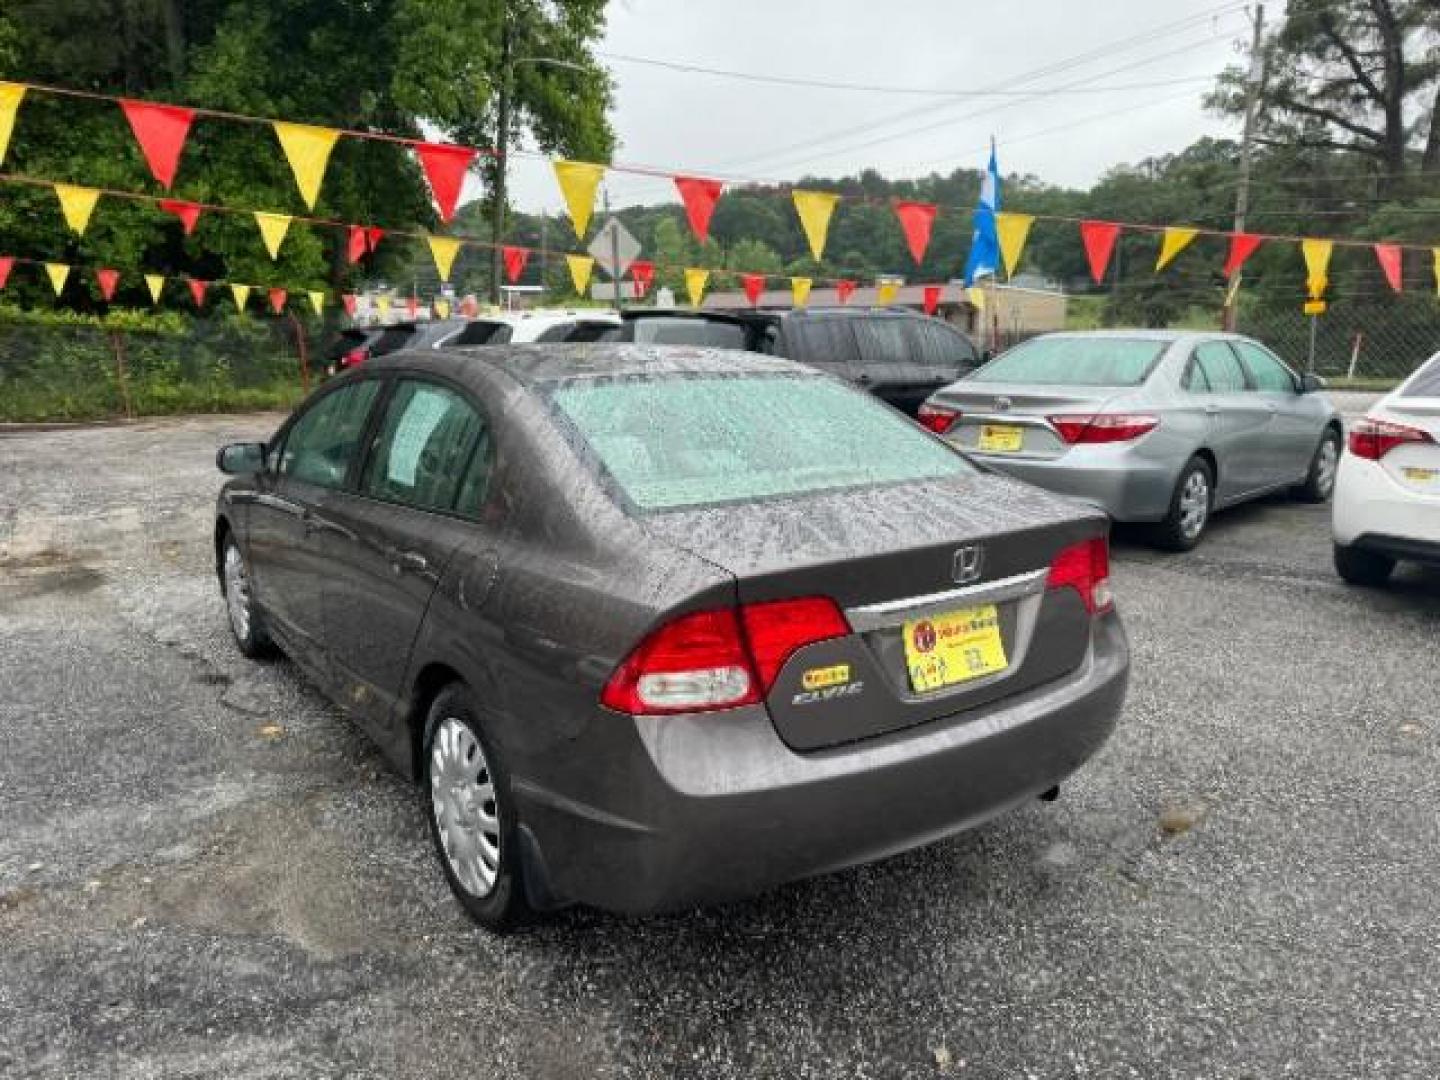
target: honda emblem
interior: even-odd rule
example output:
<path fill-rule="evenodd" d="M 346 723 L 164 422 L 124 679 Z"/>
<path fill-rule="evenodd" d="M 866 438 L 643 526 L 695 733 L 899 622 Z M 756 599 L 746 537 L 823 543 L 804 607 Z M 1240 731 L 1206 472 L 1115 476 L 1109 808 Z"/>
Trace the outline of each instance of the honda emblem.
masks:
<path fill-rule="evenodd" d="M 953 559 L 952 578 L 958 584 L 969 584 L 979 580 L 983 571 L 983 549 L 978 545 L 965 545 L 956 551 Z"/>

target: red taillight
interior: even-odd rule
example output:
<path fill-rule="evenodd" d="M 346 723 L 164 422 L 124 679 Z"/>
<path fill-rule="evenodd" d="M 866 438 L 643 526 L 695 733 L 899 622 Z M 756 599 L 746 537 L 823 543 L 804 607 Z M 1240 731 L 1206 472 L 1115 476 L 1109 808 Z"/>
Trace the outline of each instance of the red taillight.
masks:
<path fill-rule="evenodd" d="M 850 628 L 839 608 L 828 598 L 808 598 L 745 605 L 737 609 L 715 609 L 682 615 L 649 634 L 618 667 L 601 692 L 601 704 L 617 711 L 633 715 L 657 715 L 711 711 L 761 702 L 789 656 L 803 646 L 849 633 Z"/>
<path fill-rule="evenodd" d="M 920 406 L 916 417 L 920 423 L 931 431 L 942 435 L 948 432 L 951 427 L 960 415 L 958 411 L 926 403 Z"/>
<path fill-rule="evenodd" d="M 358 347 L 347 351 L 342 357 L 340 365 L 344 368 L 348 368 L 362 363 L 368 357 L 368 350 L 363 347 Z"/>
<path fill-rule="evenodd" d="M 1048 418 L 1067 444 L 1099 444 L 1129 441 L 1144 435 L 1159 425 L 1158 416 L 1144 414 L 1092 414 L 1088 415 L 1059 415 Z"/>
<path fill-rule="evenodd" d="M 1428 432 L 1401 424 L 1366 417 L 1356 422 L 1349 435 L 1349 447 L 1354 456 L 1378 462 L 1392 450 L 1402 445 L 1431 443 L 1435 441 Z"/>
<path fill-rule="evenodd" d="M 1114 604 L 1109 582 L 1109 561 L 1108 542 L 1105 537 L 1096 537 L 1065 548 L 1053 560 L 1047 580 L 1047 589 L 1073 588 L 1078 591 L 1090 614 L 1104 613 L 1112 609 Z"/>

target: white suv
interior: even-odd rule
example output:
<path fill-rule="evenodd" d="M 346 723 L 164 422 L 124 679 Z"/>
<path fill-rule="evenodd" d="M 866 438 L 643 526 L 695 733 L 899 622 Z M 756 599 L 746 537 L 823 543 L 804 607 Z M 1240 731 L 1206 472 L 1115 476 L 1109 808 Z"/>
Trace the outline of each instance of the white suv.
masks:
<path fill-rule="evenodd" d="M 615 312 L 602 309 L 586 309 L 568 310 L 539 309 L 487 314 L 468 321 L 450 334 L 434 342 L 432 347 L 439 348 L 472 345 L 490 345 L 547 342 L 597 341 L 618 332 L 622 321 Z"/>
<path fill-rule="evenodd" d="M 1418 561 L 1440 566 L 1440 357 L 1438 353 L 1394 392 L 1381 400 L 1351 429 L 1348 451 L 1341 460 L 1334 497 L 1334 554 L 1337 571 L 1349 583 L 1367 586 L 1383 586 L 1399 561 Z"/>

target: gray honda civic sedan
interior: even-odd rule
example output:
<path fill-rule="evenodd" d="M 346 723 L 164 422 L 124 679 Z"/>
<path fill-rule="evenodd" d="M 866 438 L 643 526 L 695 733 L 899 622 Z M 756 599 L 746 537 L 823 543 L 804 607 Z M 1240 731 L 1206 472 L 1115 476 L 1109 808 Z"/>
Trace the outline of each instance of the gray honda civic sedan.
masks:
<path fill-rule="evenodd" d="M 1159 545 L 1185 551 L 1198 544 L 1214 510 L 1289 488 L 1306 501 L 1325 502 L 1332 494 L 1342 446 L 1342 424 L 1318 377 L 1298 374 L 1262 345 L 1246 337 L 1215 332 L 1121 330 L 1048 334 L 1018 345 L 970 375 L 933 395 L 921 409 L 920 421 L 990 467 L 1102 508 L 1116 521 L 1149 523 Z"/>
<path fill-rule="evenodd" d="M 399 353 L 365 363 L 317 390 L 268 442 L 224 447 L 214 546 L 232 632 L 248 657 L 282 649 L 376 740 L 397 767 L 418 782 L 440 865 L 463 907 L 497 930 L 533 910 L 577 902 L 637 913 L 717 901 L 899 852 L 964 829 L 1055 788 L 1102 745 L 1122 709 L 1129 648 L 1111 598 L 1105 516 L 974 466 L 953 448 L 862 392 L 784 359 L 707 349 L 578 344 Z"/>

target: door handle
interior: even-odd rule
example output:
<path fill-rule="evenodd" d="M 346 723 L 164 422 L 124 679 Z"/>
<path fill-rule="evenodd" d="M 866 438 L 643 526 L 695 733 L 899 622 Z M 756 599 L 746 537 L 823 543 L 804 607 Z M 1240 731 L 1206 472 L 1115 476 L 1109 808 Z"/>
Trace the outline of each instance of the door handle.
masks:
<path fill-rule="evenodd" d="M 425 573 L 429 568 L 428 560 L 419 552 L 407 550 L 390 549 L 387 553 L 392 568 L 397 574 L 407 571 L 417 573 Z"/>
<path fill-rule="evenodd" d="M 872 377 L 867 373 L 861 372 L 856 378 L 856 382 L 862 384 L 868 384 L 872 381 Z"/>

